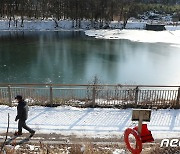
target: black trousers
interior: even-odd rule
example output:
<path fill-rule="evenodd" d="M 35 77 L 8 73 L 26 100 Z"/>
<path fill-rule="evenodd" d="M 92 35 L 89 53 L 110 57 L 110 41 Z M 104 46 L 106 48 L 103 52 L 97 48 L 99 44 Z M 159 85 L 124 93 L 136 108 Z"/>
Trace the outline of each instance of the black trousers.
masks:
<path fill-rule="evenodd" d="M 21 119 L 19 119 L 18 124 L 18 132 L 22 132 L 22 128 L 24 128 L 25 129 L 31 133 L 35 132 L 35 131 L 26 125 L 26 121 Z"/>

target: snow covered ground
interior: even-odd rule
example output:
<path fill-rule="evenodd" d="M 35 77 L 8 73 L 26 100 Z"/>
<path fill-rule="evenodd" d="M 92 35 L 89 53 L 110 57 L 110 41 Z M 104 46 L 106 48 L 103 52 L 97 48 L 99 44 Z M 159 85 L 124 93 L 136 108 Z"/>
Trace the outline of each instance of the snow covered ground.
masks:
<path fill-rule="evenodd" d="M 170 30 L 162 31 L 157 31 L 139 30 L 121 30 L 117 29 L 113 30 L 89 30 L 85 31 L 85 34 L 89 36 L 94 37 L 98 39 L 127 39 L 133 41 L 140 42 L 157 43 L 157 42 L 168 43 L 174 44 L 174 46 L 180 47 L 180 27 L 179 25 L 176 29 L 172 27 L 167 28 Z"/>
<path fill-rule="evenodd" d="M 71 20 L 60 20 L 55 22 L 55 21 L 51 19 L 45 20 L 25 20 L 23 21 L 23 25 L 21 25 L 21 19 L 17 20 L 17 25 L 16 23 L 13 19 L 12 21 L 11 19 L 10 24 L 8 19 L 3 19 L 5 20 L 0 20 L 0 31 L 27 31 L 44 31 L 48 30 L 52 31 L 65 30 L 85 30 L 92 29 L 95 27 L 97 27 L 98 28 L 100 23 L 98 22 L 94 22 L 92 25 L 91 21 L 87 20 L 82 20 L 79 28 L 76 29 L 76 22 Z M 128 20 L 128 21 L 125 28 L 128 29 L 144 29 L 146 25 L 146 23 L 149 23 L 148 19 L 147 21 L 136 20 L 136 19 L 134 20 Z M 110 21 L 112 22 L 108 23 L 109 29 L 122 29 L 123 23 L 122 21 L 118 22 L 119 21 Z M 180 26 L 174 26 L 170 25 L 165 27 L 168 30 L 176 30 L 180 29 Z M 106 23 L 103 23 L 104 28 L 105 27 L 107 26 Z"/>
<path fill-rule="evenodd" d="M 13 20 L 11 20 L 10 25 L 9 27 L 9 22 L 6 18 L 6 20 L 0 20 L 0 30 L 9 30 L 7 31 L 15 30 L 13 31 L 20 30 L 38 30 L 42 31 L 47 30 L 55 31 L 60 30 L 75 30 L 76 24 L 76 23 L 71 20 L 63 20 L 57 21 L 55 24 L 55 21 L 51 19 L 49 20 L 24 20 L 23 25 L 22 27 L 21 22 L 21 20 L 18 20 L 17 25 L 17 27 Z M 135 21 L 129 21 L 126 26 L 127 29 L 144 29 L 146 23 L 145 22 Z M 85 29 L 83 30 L 91 29 L 94 27 L 99 27 L 99 23 L 98 22 L 94 22 L 94 24 L 90 23 L 92 22 L 88 20 L 82 20 L 81 23 L 80 29 Z M 116 28 L 121 29 L 123 24 L 122 22 L 114 21 L 113 21 L 109 24 L 109 28 Z M 104 26 L 106 25 L 104 22 Z M 57 25 L 58 23 L 58 27 Z M 72 28 L 73 27 L 75 28 Z"/>
<path fill-rule="evenodd" d="M 29 108 L 29 117 L 27 121 L 27 124 L 34 129 L 39 133 L 43 133 L 47 134 L 54 133 L 65 135 L 76 135 L 79 137 L 99 137 L 104 138 L 115 137 L 119 137 L 123 134 L 124 130 L 128 127 L 134 127 L 137 123 L 134 125 L 131 119 L 132 113 L 132 109 L 118 109 L 108 108 L 110 109 L 104 108 L 78 108 L 66 106 L 57 107 L 53 108 L 47 107 L 34 106 Z M 176 137 L 176 138 L 180 137 L 180 110 L 168 109 L 163 109 L 161 110 L 153 110 L 151 116 L 151 120 L 148 124 L 149 129 L 151 130 L 153 135 L 155 139 L 167 138 Z M 10 115 L 10 132 L 14 132 L 17 128 L 17 122 L 14 121 L 16 114 L 16 107 L 0 106 L 0 133 L 6 132 L 8 112 Z"/>

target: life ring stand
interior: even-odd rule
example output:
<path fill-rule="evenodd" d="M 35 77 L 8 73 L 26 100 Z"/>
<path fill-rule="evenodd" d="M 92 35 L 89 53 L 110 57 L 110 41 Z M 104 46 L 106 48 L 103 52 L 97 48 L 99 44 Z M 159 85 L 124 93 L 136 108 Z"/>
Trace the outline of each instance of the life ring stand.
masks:
<path fill-rule="evenodd" d="M 139 134 L 136 130 L 129 128 L 127 128 L 124 133 L 124 140 L 128 150 L 131 152 L 133 153 L 131 154 L 140 154 L 142 150 L 142 142 Z M 131 134 L 135 137 L 136 141 L 136 147 L 134 148 L 131 147 L 129 140 L 129 135 Z"/>

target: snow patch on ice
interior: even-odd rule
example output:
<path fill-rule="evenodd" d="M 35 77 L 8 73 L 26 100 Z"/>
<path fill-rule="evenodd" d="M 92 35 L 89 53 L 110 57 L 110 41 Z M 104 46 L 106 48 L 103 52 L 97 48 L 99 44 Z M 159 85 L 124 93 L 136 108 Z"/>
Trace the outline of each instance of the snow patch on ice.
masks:
<path fill-rule="evenodd" d="M 157 31 L 139 30 L 121 30 L 118 29 L 114 30 L 89 30 L 85 31 L 85 34 L 89 36 L 94 37 L 98 39 L 126 39 L 137 42 L 157 43 L 159 42 L 164 43 L 171 43 L 176 45 L 176 47 L 179 47 L 180 43 L 180 30 L 173 31 Z"/>

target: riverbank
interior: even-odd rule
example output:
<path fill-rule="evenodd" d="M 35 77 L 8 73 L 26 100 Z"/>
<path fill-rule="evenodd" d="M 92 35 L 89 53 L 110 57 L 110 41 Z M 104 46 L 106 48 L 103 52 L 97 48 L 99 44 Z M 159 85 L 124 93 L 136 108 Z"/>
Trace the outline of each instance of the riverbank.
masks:
<path fill-rule="evenodd" d="M 99 27 L 100 27 L 108 29 L 122 29 L 123 25 L 123 23 L 122 21 L 118 22 L 119 21 L 114 21 L 107 23 L 102 23 L 104 24 L 100 26 L 100 23 L 98 22 L 92 22 L 88 20 L 82 20 L 79 25 L 79 22 L 78 24 L 78 28 L 75 21 L 69 20 L 62 20 L 56 21 L 51 19 L 45 20 L 24 20 L 22 25 L 22 23 L 21 20 L 12 20 L 10 21 L 6 19 L 2 20 L 0 20 L 0 31 L 49 31 L 70 30 L 80 30 L 99 29 Z M 129 20 L 125 28 L 126 29 L 145 29 L 146 23 L 150 21 L 142 20 Z M 180 26 L 177 26 L 169 25 L 165 27 L 169 30 L 180 30 Z"/>
<path fill-rule="evenodd" d="M 0 20 L 0 30 L 43 30 L 41 31 L 48 30 L 54 31 L 61 30 L 83 30 L 92 29 L 100 27 L 100 23 L 98 22 L 92 22 L 88 20 L 82 20 L 80 23 L 80 25 L 76 26 L 76 22 L 71 20 L 65 20 L 55 21 L 51 19 L 47 20 L 24 20 L 22 25 L 21 20 L 15 20 L 17 21 L 11 20 L 9 23 L 9 20 Z M 145 22 L 129 22 L 126 27 L 128 28 L 139 29 L 143 29 L 145 25 Z M 115 21 L 113 22 L 108 23 L 108 28 L 113 28 L 122 29 L 122 22 Z M 102 28 L 106 26 L 107 29 L 107 24 L 103 23 Z"/>

